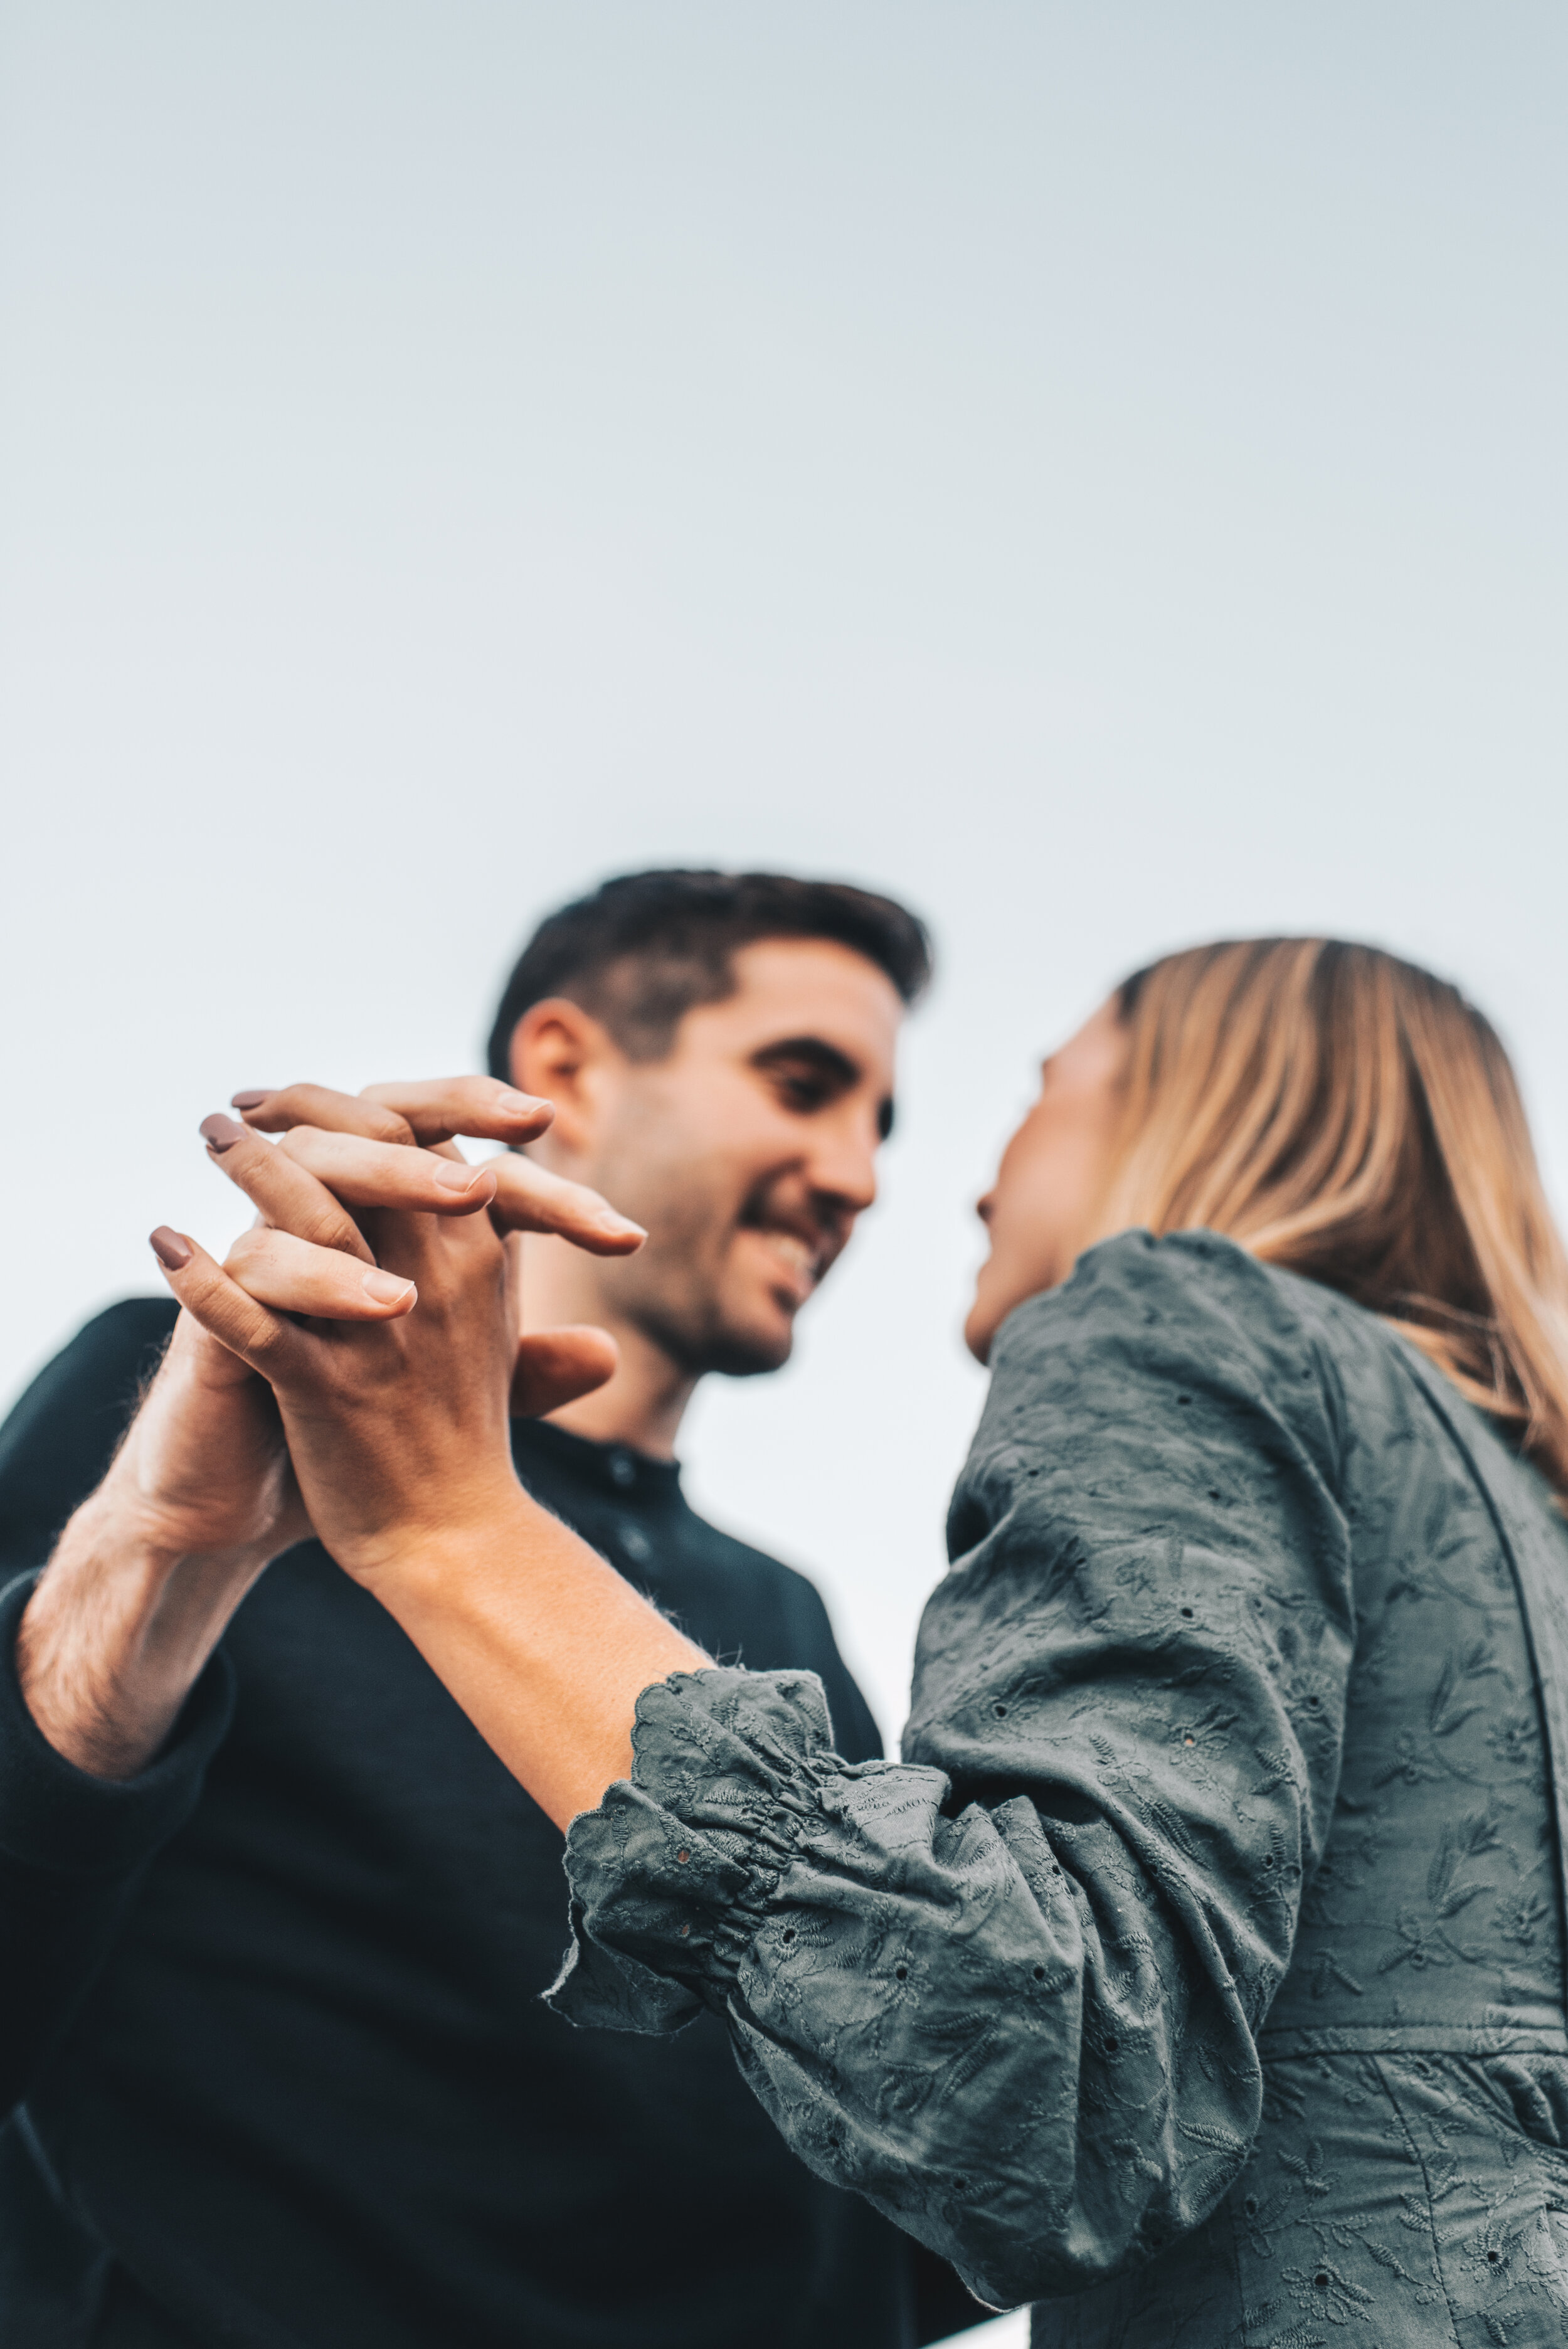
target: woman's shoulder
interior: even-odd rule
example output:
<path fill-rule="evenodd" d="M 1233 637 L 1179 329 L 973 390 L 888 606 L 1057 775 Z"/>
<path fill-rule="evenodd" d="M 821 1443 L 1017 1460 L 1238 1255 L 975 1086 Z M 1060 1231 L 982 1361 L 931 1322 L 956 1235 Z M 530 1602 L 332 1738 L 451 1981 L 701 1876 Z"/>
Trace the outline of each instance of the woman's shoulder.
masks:
<path fill-rule="evenodd" d="M 1068 1282 L 1019 1306 L 1003 1326 L 993 1354 L 994 1381 L 986 1414 L 994 1429 L 1040 1412 L 1101 1404 L 1125 1414 L 1141 1391 L 1175 1389 L 1202 1402 L 1284 1421 L 1327 1463 L 1385 1457 L 1408 1477 L 1412 1453 L 1451 1450 L 1446 1422 L 1457 1422 L 1483 1447 L 1496 1443 L 1483 1421 L 1454 1390 L 1440 1417 L 1422 1399 L 1434 1376 L 1404 1337 L 1373 1311 L 1314 1280 L 1268 1265 L 1226 1236 L 1198 1229 L 1161 1236 L 1131 1229 L 1084 1253 Z"/>
<path fill-rule="evenodd" d="M 1319 1285 L 1270 1267 L 1226 1236 L 1200 1229 L 1159 1236 L 1134 1228 L 1100 1243 L 1081 1255 L 1068 1280 L 1016 1308 L 1000 1330 L 992 1361 L 998 1373 L 1066 1351 L 1081 1357 L 1086 1350 L 1154 1359 L 1186 1353 L 1244 1358 L 1255 1363 L 1271 1356 L 1299 1375 L 1313 1352 L 1345 1342 L 1334 1319 L 1336 1307 L 1369 1322 L 1372 1319 Z"/>
<path fill-rule="evenodd" d="M 1018 1307 L 1004 1324 L 993 1352 L 993 1384 L 985 1415 L 995 1432 L 1023 1414 L 1107 1409 L 1122 1415 L 1157 1390 L 1190 1397 L 1197 1419 L 1208 1409 L 1284 1422 L 1317 1456 L 1333 1482 L 1357 1422 L 1387 1412 L 1407 1378 L 1402 1340 L 1375 1315 L 1315 1282 L 1268 1265 L 1224 1235 L 1195 1229 L 1159 1237 L 1141 1229 L 1126 1231 L 1085 1252 L 1068 1281 Z"/>
<path fill-rule="evenodd" d="M 1068 1280 L 1017 1307 L 1003 1325 L 994 1356 L 995 1365 L 1088 1342 L 1135 1346 L 1141 1350 L 1210 1346 L 1255 1358 L 1274 1353 L 1302 1370 L 1306 1355 L 1332 1357 L 1341 1363 L 1369 1355 L 1393 1361 L 1404 1352 L 1403 1341 L 1377 1315 L 1318 1282 L 1270 1265 L 1225 1235 L 1198 1228 L 1158 1236 L 1134 1228 L 1100 1243 L 1081 1255 Z"/>

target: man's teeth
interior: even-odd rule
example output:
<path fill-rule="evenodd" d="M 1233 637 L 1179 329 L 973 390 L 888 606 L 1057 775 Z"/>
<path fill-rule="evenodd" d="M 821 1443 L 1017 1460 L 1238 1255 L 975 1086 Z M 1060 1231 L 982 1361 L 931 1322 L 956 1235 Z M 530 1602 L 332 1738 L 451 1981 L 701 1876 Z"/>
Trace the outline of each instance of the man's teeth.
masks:
<path fill-rule="evenodd" d="M 799 1236 L 792 1233 L 775 1230 L 768 1234 L 770 1244 L 792 1268 L 814 1280 L 817 1271 L 817 1254 Z"/>

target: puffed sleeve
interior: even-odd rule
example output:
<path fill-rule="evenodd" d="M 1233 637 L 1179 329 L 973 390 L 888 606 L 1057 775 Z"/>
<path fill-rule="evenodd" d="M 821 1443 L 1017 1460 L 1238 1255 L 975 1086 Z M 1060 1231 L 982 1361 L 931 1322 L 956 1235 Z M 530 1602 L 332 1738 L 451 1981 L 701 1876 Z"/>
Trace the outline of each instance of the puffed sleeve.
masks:
<path fill-rule="evenodd" d="M 1243 2165 L 1261 2116 L 1256 2035 L 1289 1961 L 1302 1890 L 1324 1845 L 1337 1775 L 1353 1621 L 1338 1382 L 1311 1312 L 1311 1291 L 1213 1236 L 1128 1234 L 1088 1254 L 1068 1284 L 1010 1317 L 997 1345 L 992 1392 L 949 1518 L 953 1566 L 923 1618 L 903 1764 L 846 1764 L 831 1753 L 821 1692 L 810 1675 L 710 1670 L 651 1687 L 639 1702 L 633 1776 L 573 1823 L 566 1847 L 574 1941 L 551 1999 L 578 2024 L 675 2030 L 707 2003 L 725 2016 L 743 2074 L 794 2149 L 820 2177 L 855 2190 L 954 2264 L 979 2298 L 996 2307 L 1082 2291 L 1149 2256 L 1204 2220 Z"/>

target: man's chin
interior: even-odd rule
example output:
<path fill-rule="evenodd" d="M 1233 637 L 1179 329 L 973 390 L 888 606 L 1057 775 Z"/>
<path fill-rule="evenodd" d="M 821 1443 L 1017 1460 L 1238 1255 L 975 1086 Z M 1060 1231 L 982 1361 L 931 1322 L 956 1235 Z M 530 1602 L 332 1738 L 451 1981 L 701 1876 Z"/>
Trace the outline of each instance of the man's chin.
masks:
<path fill-rule="evenodd" d="M 657 1344 L 688 1374 L 695 1377 L 714 1374 L 739 1378 L 766 1374 L 781 1369 L 790 1358 L 794 1335 L 794 1306 L 771 1298 L 750 1311 L 724 1316 L 711 1310 L 699 1321 L 678 1322 L 674 1316 L 655 1313 L 638 1318 L 645 1333 Z"/>
<path fill-rule="evenodd" d="M 706 1367 L 718 1375 L 738 1378 L 765 1374 L 779 1370 L 787 1363 L 792 1351 L 793 1333 L 790 1330 L 780 1336 L 766 1337 L 754 1333 L 731 1333 L 716 1342 Z"/>
<path fill-rule="evenodd" d="M 792 1351 L 794 1334 L 794 1308 L 785 1310 L 781 1305 L 772 1310 L 725 1324 L 709 1333 L 705 1368 L 722 1376 L 738 1377 L 760 1375 L 778 1371 L 787 1363 Z"/>

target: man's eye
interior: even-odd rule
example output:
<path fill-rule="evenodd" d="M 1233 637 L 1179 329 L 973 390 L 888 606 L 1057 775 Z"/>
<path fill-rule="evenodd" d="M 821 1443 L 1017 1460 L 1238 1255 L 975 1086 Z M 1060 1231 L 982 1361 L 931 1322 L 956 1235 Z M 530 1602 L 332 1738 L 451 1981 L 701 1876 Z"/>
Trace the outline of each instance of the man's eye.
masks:
<path fill-rule="evenodd" d="M 820 1108 L 830 1097 L 830 1088 L 820 1075 L 810 1071 L 780 1070 L 774 1072 L 776 1088 L 786 1106 L 799 1113 L 810 1113 Z"/>

